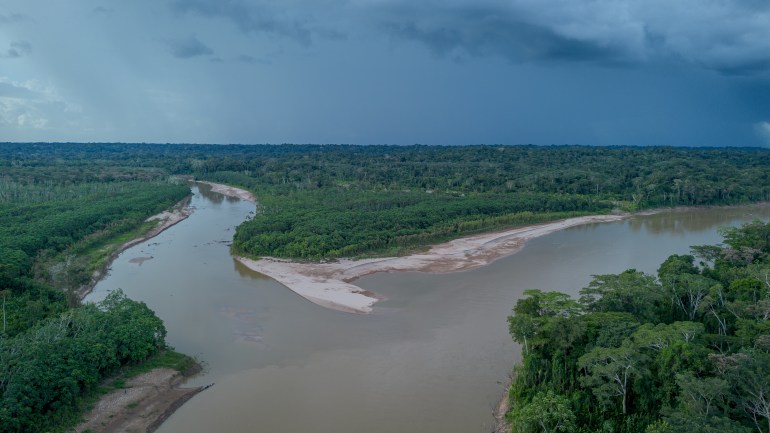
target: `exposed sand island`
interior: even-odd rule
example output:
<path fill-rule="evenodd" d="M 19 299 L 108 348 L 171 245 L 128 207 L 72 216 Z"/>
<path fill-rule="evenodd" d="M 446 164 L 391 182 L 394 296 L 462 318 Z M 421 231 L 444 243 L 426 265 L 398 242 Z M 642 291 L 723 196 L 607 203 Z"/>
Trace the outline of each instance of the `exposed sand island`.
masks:
<path fill-rule="evenodd" d="M 348 312 L 367 313 L 372 312 L 372 305 L 380 299 L 376 295 L 350 283 L 363 276 L 378 272 L 411 271 L 438 273 L 461 271 L 484 266 L 502 257 L 518 252 L 528 240 L 571 227 L 587 224 L 622 220 L 628 215 L 599 215 L 572 218 L 536 225 L 522 227 L 504 231 L 461 238 L 433 246 L 427 252 L 398 257 L 355 260 L 345 259 L 327 263 L 304 263 L 271 258 L 256 260 L 240 257 L 236 259 L 251 269 L 274 279 L 308 300 L 325 307 Z"/>

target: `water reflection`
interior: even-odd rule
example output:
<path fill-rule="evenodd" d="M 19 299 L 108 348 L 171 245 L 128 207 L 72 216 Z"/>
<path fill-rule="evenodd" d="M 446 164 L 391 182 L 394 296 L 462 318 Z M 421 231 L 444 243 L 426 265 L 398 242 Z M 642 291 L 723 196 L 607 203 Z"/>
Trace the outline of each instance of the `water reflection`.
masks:
<path fill-rule="evenodd" d="M 273 281 L 270 277 L 255 271 L 249 268 L 234 258 L 233 259 L 233 269 L 242 277 L 251 278 L 255 280 L 262 280 Z"/>
<path fill-rule="evenodd" d="M 765 204 L 752 205 L 729 208 L 713 208 L 709 210 L 700 209 L 696 210 L 688 209 L 668 210 L 644 217 L 636 217 L 628 219 L 630 229 L 634 231 L 642 230 L 655 235 L 661 234 L 682 235 L 688 232 L 700 232 L 708 230 L 713 230 L 715 226 L 719 227 L 729 225 L 735 220 L 749 221 L 755 218 L 761 218 L 767 214 L 770 204 Z"/>
<path fill-rule="evenodd" d="M 221 204 L 224 202 L 228 203 L 233 204 L 239 203 L 241 199 L 237 197 L 229 196 L 214 192 L 213 188 L 210 184 L 197 182 L 193 182 L 198 189 L 201 195 L 210 202 L 216 204 Z"/>

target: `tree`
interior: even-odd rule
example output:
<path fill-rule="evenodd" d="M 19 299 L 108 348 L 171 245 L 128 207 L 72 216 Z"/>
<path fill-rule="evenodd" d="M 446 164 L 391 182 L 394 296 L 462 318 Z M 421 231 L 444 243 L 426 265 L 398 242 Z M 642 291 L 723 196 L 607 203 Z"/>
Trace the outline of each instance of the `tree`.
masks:
<path fill-rule="evenodd" d="M 545 292 L 538 289 L 524 290 L 524 295 L 528 296 L 531 301 L 522 311 L 537 316 L 552 316 L 571 317 L 580 314 L 583 309 L 582 305 L 576 301 L 569 295 L 560 292 L 552 291 Z M 518 313 L 520 310 L 514 310 Z"/>
<path fill-rule="evenodd" d="M 640 322 L 655 322 L 660 321 L 659 309 L 665 300 L 665 295 L 662 288 L 653 277 L 633 269 L 629 269 L 620 274 L 614 275 L 594 275 L 592 280 L 588 287 L 581 289 L 580 294 L 580 301 L 590 311 L 602 311 L 627 312 L 633 314 Z"/>
<path fill-rule="evenodd" d="M 539 320 L 528 314 L 522 314 L 509 315 L 508 319 L 509 327 L 509 332 L 513 339 L 517 342 L 524 345 L 525 353 L 529 353 L 529 340 L 536 335 L 541 324 Z"/>
<path fill-rule="evenodd" d="M 770 252 L 770 223 L 766 223 L 758 220 L 756 220 L 739 227 L 729 227 L 721 230 L 720 233 L 724 239 L 724 243 L 730 248 L 734 250 L 752 250 L 766 253 Z"/>
<path fill-rule="evenodd" d="M 662 430 L 666 433 L 670 432 L 705 433 L 752 433 L 751 429 L 742 425 L 738 422 L 727 417 L 719 416 L 713 416 L 705 417 L 676 410 L 668 411 L 665 417 L 665 421 L 671 428 L 671 430 Z"/>
<path fill-rule="evenodd" d="M 554 333 L 571 341 L 574 332 L 567 332 L 573 329 L 565 325 L 564 320 L 577 316 L 582 312 L 582 306 L 568 295 L 560 292 L 545 292 L 535 289 L 524 291 L 525 298 L 519 299 L 513 310 L 514 314 L 508 317 L 509 331 L 515 341 L 524 345 L 525 353 L 529 352 L 532 346 L 532 339 L 545 333 L 548 335 L 547 340 L 554 340 Z M 536 344 L 541 345 L 550 343 L 541 337 Z"/>
<path fill-rule="evenodd" d="M 627 344 L 618 348 L 611 348 L 597 347 L 579 358 L 578 367 L 585 370 L 587 375 L 580 379 L 584 386 L 589 387 L 600 401 L 608 402 L 615 398 L 620 399 L 623 415 L 627 414 L 627 404 L 632 382 L 632 378 L 644 374 L 643 357 L 637 349 Z"/>
<path fill-rule="evenodd" d="M 770 355 L 753 350 L 728 355 L 711 355 L 712 359 L 719 372 L 723 374 L 732 385 L 735 393 L 734 397 L 736 402 L 752 420 L 760 432 L 770 432 Z M 768 427 L 764 430 L 760 425 L 761 421 Z"/>
<path fill-rule="evenodd" d="M 707 417 L 715 414 L 716 410 L 724 403 L 723 399 L 730 394 L 730 385 L 725 379 L 714 377 L 709 377 L 701 379 L 697 378 L 690 372 L 676 375 L 676 382 L 680 389 L 679 402 L 686 412 L 696 416 Z"/>
<path fill-rule="evenodd" d="M 538 392 L 529 403 L 513 409 L 511 417 L 514 427 L 514 431 L 522 433 L 554 433 L 563 432 L 567 433 L 574 432 L 576 428 L 575 422 L 576 418 L 570 407 L 569 400 L 565 397 L 549 390 Z"/>
<path fill-rule="evenodd" d="M 639 327 L 633 335 L 632 338 L 635 344 L 641 347 L 653 349 L 659 351 L 668 347 L 678 341 L 686 343 L 690 342 L 703 333 L 705 329 L 703 323 L 693 322 L 676 322 L 670 325 L 662 324 L 652 325 L 651 323 L 647 323 Z"/>
<path fill-rule="evenodd" d="M 680 274 L 679 276 L 671 279 L 668 285 L 672 302 L 676 306 L 682 311 L 687 320 L 691 321 L 695 320 L 696 315 L 699 311 L 700 305 L 706 296 L 711 292 L 716 292 L 721 290 L 718 282 L 704 276 L 695 274 Z"/>

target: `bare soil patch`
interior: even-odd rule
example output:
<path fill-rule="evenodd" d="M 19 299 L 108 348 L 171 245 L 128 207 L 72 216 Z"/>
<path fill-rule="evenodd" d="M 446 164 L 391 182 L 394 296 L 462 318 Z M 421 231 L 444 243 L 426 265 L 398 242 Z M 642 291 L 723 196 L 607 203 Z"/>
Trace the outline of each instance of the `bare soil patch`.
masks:
<path fill-rule="evenodd" d="M 182 374 L 172 369 L 160 368 L 140 375 L 128 381 L 125 388 L 112 391 L 101 398 L 92 410 L 84 416 L 85 421 L 78 425 L 74 431 L 78 433 L 89 431 L 96 433 L 150 433 L 157 429 L 161 423 L 185 402 L 204 389 L 200 387 L 192 388 L 182 388 L 178 385 L 185 379 Z"/>

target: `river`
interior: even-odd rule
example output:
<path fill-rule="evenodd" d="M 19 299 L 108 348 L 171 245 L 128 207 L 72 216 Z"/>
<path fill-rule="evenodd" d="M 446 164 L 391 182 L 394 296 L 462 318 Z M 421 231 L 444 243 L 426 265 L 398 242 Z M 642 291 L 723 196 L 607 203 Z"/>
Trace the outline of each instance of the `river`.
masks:
<path fill-rule="evenodd" d="M 719 243 L 717 227 L 770 218 L 770 206 L 671 211 L 619 221 L 571 228 L 531 241 L 521 252 L 475 270 L 441 275 L 414 273 L 375 274 L 358 280 L 357 285 L 387 297 L 371 315 L 357 315 L 328 310 L 314 305 L 274 281 L 239 265 L 228 253 L 234 228 L 254 211 L 254 204 L 212 193 L 207 185 L 193 186 L 195 211 L 189 218 L 156 237 L 124 252 L 87 300 L 98 301 L 110 290 L 122 288 L 129 297 L 146 302 L 166 323 L 169 343 L 180 351 L 196 356 L 205 365 L 205 373 L 191 380 L 191 385 L 216 384 L 184 405 L 161 426 L 157 433 L 238 432 L 391 433 L 395 432 L 446 433 L 488 432 L 493 424 L 492 411 L 503 391 L 503 382 L 520 350 L 508 337 L 506 319 L 520 294 L 528 288 L 553 289 L 575 294 L 591 280 L 591 274 L 616 273 L 632 268 L 652 273 L 670 253 L 688 253 L 689 246 Z"/>

